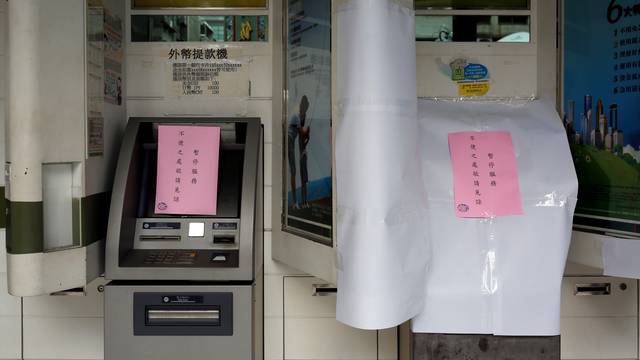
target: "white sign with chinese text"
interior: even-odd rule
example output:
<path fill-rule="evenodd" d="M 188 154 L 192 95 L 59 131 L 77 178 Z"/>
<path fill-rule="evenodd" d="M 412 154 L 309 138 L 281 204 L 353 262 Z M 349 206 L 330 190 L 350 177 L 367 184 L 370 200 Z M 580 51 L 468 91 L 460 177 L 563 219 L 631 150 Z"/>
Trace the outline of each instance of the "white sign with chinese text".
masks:
<path fill-rule="evenodd" d="M 228 48 L 217 47 L 215 48 L 172 48 L 167 55 L 167 65 L 168 87 L 167 91 L 169 96 L 209 96 L 232 97 L 248 97 L 250 87 L 248 65 L 246 60 L 230 59 Z"/>

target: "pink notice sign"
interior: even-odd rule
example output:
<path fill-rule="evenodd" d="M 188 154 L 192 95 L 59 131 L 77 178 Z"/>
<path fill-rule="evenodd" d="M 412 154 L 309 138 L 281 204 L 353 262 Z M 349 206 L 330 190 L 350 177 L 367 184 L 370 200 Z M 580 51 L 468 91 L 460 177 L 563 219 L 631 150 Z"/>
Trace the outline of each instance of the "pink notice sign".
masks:
<path fill-rule="evenodd" d="M 448 138 L 454 181 L 455 212 L 458 217 L 467 218 L 485 218 L 523 214 L 515 153 L 510 132 L 459 132 L 449 134 Z"/>
<path fill-rule="evenodd" d="M 161 125 L 158 129 L 158 151 L 155 214 L 202 215 L 215 215 L 217 208 L 217 193 L 220 140 L 220 128 L 209 126 L 191 126 Z"/>

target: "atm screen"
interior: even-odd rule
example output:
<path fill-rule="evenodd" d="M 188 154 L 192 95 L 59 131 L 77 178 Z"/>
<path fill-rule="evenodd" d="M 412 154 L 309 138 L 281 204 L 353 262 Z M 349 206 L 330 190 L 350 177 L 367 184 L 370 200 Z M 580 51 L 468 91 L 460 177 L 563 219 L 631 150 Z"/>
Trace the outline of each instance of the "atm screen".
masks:
<path fill-rule="evenodd" d="M 162 144 L 159 148 L 159 124 L 143 123 L 138 134 L 138 149 L 140 162 L 139 193 L 137 218 L 195 217 L 202 218 L 239 218 L 244 157 L 244 147 L 246 136 L 246 123 L 224 123 L 206 126 L 185 124 L 175 124 L 176 127 L 186 128 L 203 127 L 200 133 L 212 129 L 220 129 L 217 174 L 192 174 L 203 169 L 202 164 L 194 167 L 193 163 L 199 159 L 193 156 L 176 156 L 175 160 L 166 155 L 167 147 L 174 146 L 177 155 L 177 144 Z M 195 205 L 206 205 L 207 210 L 194 210 L 194 194 L 190 194 L 192 199 L 187 198 L 186 188 L 195 184 L 199 189 L 196 195 L 200 196 Z M 174 200 L 190 202 L 178 208 L 185 212 L 166 211 L 167 204 L 171 205 Z M 158 174 L 158 158 L 164 159 L 165 165 L 172 165 L 171 171 L 180 176 L 168 178 L 167 166 L 160 166 L 162 173 Z M 173 180 L 176 189 L 163 188 L 159 199 L 157 192 L 158 175 L 161 185 Z M 209 148 L 217 145 L 218 139 L 212 136 Z M 207 154 L 207 160 L 212 161 L 211 156 L 217 154 Z M 164 155 L 159 156 L 159 149 L 164 149 Z M 205 154 L 200 153 L 200 162 Z M 216 204 L 207 204 L 210 199 Z M 173 126 L 164 123 L 160 126 Z M 183 182 L 189 182 L 180 186 Z M 210 205 L 214 205 L 212 211 Z"/>

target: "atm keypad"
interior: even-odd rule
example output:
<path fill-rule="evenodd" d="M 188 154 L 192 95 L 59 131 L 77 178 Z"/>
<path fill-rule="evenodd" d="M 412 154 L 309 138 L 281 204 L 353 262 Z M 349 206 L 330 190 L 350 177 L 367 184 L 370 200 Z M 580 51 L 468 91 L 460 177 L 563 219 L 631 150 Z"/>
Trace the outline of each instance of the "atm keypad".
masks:
<path fill-rule="evenodd" d="M 149 265 L 194 265 L 197 257 L 197 252 L 193 251 L 154 251 L 145 256 L 144 260 L 144 264 Z"/>

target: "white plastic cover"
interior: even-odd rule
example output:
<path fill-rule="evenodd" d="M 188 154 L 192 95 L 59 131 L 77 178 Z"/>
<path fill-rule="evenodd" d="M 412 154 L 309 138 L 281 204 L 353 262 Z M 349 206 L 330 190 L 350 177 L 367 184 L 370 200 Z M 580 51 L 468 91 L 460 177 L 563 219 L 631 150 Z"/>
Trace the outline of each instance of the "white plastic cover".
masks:
<path fill-rule="evenodd" d="M 337 187 L 337 229 L 338 273 L 337 320 L 357 328 L 374 329 L 392 327 L 417 315 L 423 308 L 425 281 L 429 254 L 424 224 L 426 209 L 418 152 L 415 31 L 414 11 L 390 0 L 348 0 L 337 6 L 337 75 L 336 79 L 338 120 L 336 145 Z"/>
<path fill-rule="evenodd" d="M 432 249 L 432 260 L 425 281 L 427 287 L 424 311 L 413 320 L 413 331 L 419 333 L 471 333 L 521 336 L 537 336 L 558 335 L 560 331 L 560 288 L 571 236 L 572 219 L 576 201 L 578 185 L 564 127 L 553 106 L 539 101 L 513 103 L 421 100 L 419 106 L 420 140 L 424 179 L 429 205 L 429 226 L 423 228 L 429 237 Z M 455 216 L 452 171 L 447 134 L 462 131 L 510 131 L 516 156 L 524 215 L 484 219 L 459 218 Z"/>
<path fill-rule="evenodd" d="M 607 237 L 602 240 L 602 248 L 603 274 L 607 276 L 612 276 L 630 278 L 640 279 L 640 254 L 640 240 L 634 239 L 613 238 Z"/>

